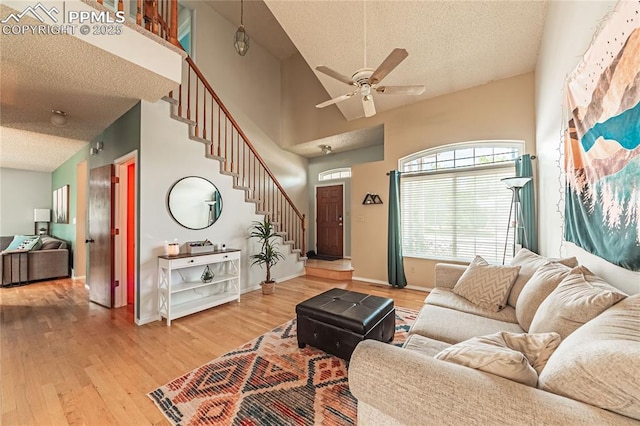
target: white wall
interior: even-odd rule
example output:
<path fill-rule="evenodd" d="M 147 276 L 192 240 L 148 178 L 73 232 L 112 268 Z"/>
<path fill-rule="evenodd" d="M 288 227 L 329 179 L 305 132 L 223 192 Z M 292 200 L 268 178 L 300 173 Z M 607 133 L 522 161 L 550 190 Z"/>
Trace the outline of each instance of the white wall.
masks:
<path fill-rule="evenodd" d="M 0 168 L 0 235 L 5 236 L 20 234 L 32 235 L 34 233 L 33 210 L 37 208 L 51 209 L 52 198 L 51 173 L 12 169 L 8 168 Z"/>
<path fill-rule="evenodd" d="M 242 290 L 258 288 L 259 282 L 264 279 L 264 270 L 256 266 L 251 267 L 248 256 L 253 253 L 252 245 L 247 237 L 251 221 L 263 219 L 255 213 L 255 205 L 244 201 L 244 192 L 232 188 L 232 177 L 219 174 L 219 162 L 205 158 L 205 145 L 188 139 L 188 125 L 169 118 L 170 106 L 163 101 L 153 104 L 143 101 L 141 107 L 140 188 L 140 234 L 139 251 L 140 295 L 139 322 L 144 323 L 158 319 L 157 270 L 157 255 L 164 255 L 164 242 L 177 238 L 181 244 L 190 241 L 208 239 L 215 242 L 224 243 L 230 248 L 242 249 Z M 183 228 L 172 219 L 167 208 L 166 198 L 171 185 L 178 179 L 195 174 L 208 179 L 216 185 L 223 197 L 223 209 L 221 217 L 209 228 L 197 231 Z M 272 273 L 276 280 L 302 274 L 304 263 L 297 261 L 297 255 L 289 253 L 289 246 L 280 246 L 287 259 L 277 264 Z M 272 147 L 272 151 L 279 149 Z"/>
<path fill-rule="evenodd" d="M 560 181 L 560 169 L 558 163 L 563 114 L 562 108 L 565 78 L 578 65 L 589 46 L 602 19 L 613 10 L 617 1 L 579 2 L 550 2 L 536 70 L 536 134 L 537 144 L 539 188 L 545 188 L 539 192 L 539 243 L 541 254 L 549 256 L 576 256 L 580 262 L 612 284 L 629 293 L 640 293 L 640 273 L 629 271 L 609 263 L 584 251 L 571 243 L 562 242 L 562 218 L 557 209 L 562 189 Z"/>

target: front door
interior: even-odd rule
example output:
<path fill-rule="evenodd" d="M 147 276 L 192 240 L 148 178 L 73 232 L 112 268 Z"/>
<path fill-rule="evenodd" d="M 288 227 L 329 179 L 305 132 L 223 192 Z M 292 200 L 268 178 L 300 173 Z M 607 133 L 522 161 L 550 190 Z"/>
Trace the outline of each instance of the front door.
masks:
<path fill-rule="evenodd" d="M 90 301 L 109 308 L 113 307 L 114 299 L 114 236 L 112 232 L 112 228 L 114 221 L 114 212 L 112 207 L 114 203 L 115 167 L 111 165 L 106 165 L 89 171 L 89 235 L 87 240 L 89 249 L 89 269 L 88 280 Z"/>
<path fill-rule="evenodd" d="M 343 185 L 334 185 L 332 186 L 316 187 L 316 204 L 317 250 L 319 255 L 332 256 L 342 258 L 343 254 Z"/>

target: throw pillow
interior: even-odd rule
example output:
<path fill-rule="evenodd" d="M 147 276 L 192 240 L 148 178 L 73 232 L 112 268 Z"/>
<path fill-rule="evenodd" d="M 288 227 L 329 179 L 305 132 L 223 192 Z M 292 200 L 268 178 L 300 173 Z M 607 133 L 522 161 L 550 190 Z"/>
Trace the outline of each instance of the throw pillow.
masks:
<path fill-rule="evenodd" d="M 47 236 L 41 238 L 43 245 L 41 248 L 43 250 L 47 250 L 63 248 L 65 247 L 61 247 L 61 241 L 51 237 Z"/>
<path fill-rule="evenodd" d="M 522 290 L 528 281 L 540 266 L 544 265 L 547 261 L 555 261 L 571 268 L 578 266 L 578 262 L 575 257 L 560 259 L 549 259 L 523 248 L 519 250 L 510 263 L 511 266 L 520 266 L 521 268 L 517 279 L 513 286 L 508 300 L 508 304 L 515 308 L 517 305 L 518 298 Z"/>
<path fill-rule="evenodd" d="M 20 250 L 20 248 L 25 241 L 35 237 L 34 236 L 16 235 L 11 242 L 4 251 L 11 251 Z"/>
<path fill-rule="evenodd" d="M 640 421 L 640 387 L 637 382 L 640 369 L 640 294 L 627 298 L 604 312 L 578 329 L 565 340 L 560 345 L 550 358 L 539 378 L 539 388 L 577 400 L 636 419 Z"/>
<path fill-rule="evenodd" d="M 531 335 L 519 333 L 500 332 L 492 335 L 476 337 L 457 344 L 443 350 L 434 357 L 438 359 L 462 365 L 496 375 L 530 386 L 535 387 L 538 380 L 538 371 L 541 371 L 549 357 L 558 346 L 561 340 L 557 333 L 550 333 Z"/>
<path fill-rule="evenodd" d="M 559 284 L 570 272 L 570 268 L 558 262 L 547 262 L 537 270 L 525 285 L 521 292 L 516 305 L 516 316 L 520 325 L 525 331 L 529 331 L 533 319 L 540 305 Z"/>
<path fill-rule="evenodd" d="M 579 266 L 572 269 L 553 292 L 541 303 L 533 318 L 529 331 L 533 333 L 538 333 L 555 331 L 564 339 L 579 327 L 626 297 L 626 295 L 607 283 L 583 266 Z"/>
<path fill-rule="evenodd" d="M 452 290 L 456 294 L 465 298 L 475 304 L 484 308 L 497 312 L 505 307 L 510 290 L 515 280 L 518 275 L 519 267 L 514 267 L 494 265 L 489 265 L 481 256 L 476 256 L 460 278 Z"/>

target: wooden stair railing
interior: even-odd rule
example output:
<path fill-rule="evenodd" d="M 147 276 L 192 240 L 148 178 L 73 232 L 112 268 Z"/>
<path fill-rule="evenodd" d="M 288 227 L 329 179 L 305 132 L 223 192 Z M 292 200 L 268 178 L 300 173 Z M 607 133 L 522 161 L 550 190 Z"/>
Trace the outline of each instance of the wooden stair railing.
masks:
<path fill-rule="evenodd" d="M 245 190 L 247 201 L 255 202 L 258 213 L 268 216 L 276 225 L 285 243 L 291 244 L 300 256 L 305 256 L 305 215 L 300 212 L 241 128 L 225 106 L 189 55 L 183 65 L 182 83 L 176 91 L 172 91 L 168 96 L 174 108 L 175 118 L 190 124 L 192 133 L 190 137 L 207 145 L 207 156 L 219 160 L 221 164 L 221 173 L 233 176 L 235 188 Z M 137 0 L 136 23 L 182 49 L 177 37 L 178 17 L 178 0 Z M 118 10 L 124 10 L 123 0 L 118 0 Z M 97 0 L 102 4 L 103 0 Z"/>
<path fill-rule="evenodd" d="M 304 257 L 305 249 L 305 215 L 300 212 L 251 142 L 210 85 L 190 56 L 186 58 L 183 71 L 183 84 L 169 95 L 175 105 L 175 114 L 177 118 L 192 125 L 192 139 L 206 143 L 208 156 L 220 161 L 222 173 L 233 176 L 236 188 L 245 190 L 248 196 L 248 200 L 256 203 L 259 213 L 267 215 L 276 223 L 286 242 L 292 244 Z"/>

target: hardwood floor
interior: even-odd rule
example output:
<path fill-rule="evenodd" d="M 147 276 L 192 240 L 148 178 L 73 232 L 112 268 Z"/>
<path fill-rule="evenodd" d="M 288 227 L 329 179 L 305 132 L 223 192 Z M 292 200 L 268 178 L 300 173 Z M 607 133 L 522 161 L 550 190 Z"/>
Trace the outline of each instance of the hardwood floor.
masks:
<path fill-rule="evenodd" d="M 234 302 L 176 320 L 169 328 L 162 321 L 140 326 L 133 325 L 133 313 L 126 308 L 109 310 L 89 302 L 84 282 L 67 279 L 35 283 L 20 287 L 0 288 L 0 372 L 1 384 L 0 407 L 0 425 L 56 424 L 125 425 L 168 424 L 160 412 L 146 395 L 150 391 L 293 318 L 296 304 L 330 288 L 337 287 L 393 298 L 397 306 L 420 309 L 426 293 L 358 282 L 342 282 L 310 277 L 302 277 L 278 284 L 274 295 L 263 296 L 259 290 L 243 295 L 240 303 Z"/>

